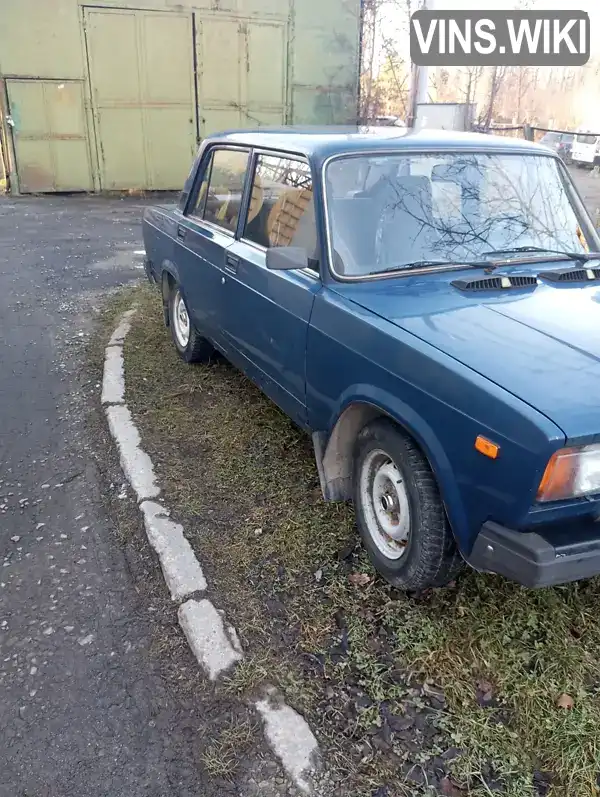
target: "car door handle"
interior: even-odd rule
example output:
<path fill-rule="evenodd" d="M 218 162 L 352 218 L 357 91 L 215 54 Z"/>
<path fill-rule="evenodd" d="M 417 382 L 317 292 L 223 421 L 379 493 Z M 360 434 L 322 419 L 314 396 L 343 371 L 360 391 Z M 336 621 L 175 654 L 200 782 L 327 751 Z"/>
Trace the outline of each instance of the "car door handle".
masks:
<path fill-rule="evenodd" d="M 237 272 L 239 264 L 239 258 L 236 256 L 226 252 L 225 257 L 225 266 L 229 271 Z"/>
<path fill-rule="evenodd" d="M 178 225 L 177 230 L 177 235 L 178 239 L 183 240 L 185 239 L 187 232 L 187 228 L 181 225 Z"/>

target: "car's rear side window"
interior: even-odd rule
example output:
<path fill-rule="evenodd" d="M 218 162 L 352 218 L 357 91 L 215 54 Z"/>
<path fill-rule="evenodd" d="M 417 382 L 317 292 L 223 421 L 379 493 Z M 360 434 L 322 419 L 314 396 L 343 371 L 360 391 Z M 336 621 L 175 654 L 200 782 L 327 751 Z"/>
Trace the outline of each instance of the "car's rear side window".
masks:
<path fill-rule="evenodd" d="M 210 163 L 207 167 L 202 180 L 193 209 L 190 214 L 222 227 L 232 233 L 236 230 L 241 204 L 249 155 L 247 151 L 228 149 L 215 149 L 212 153 Z"/>
<path fill-rule="evenodd" d="M 306 248 L 313 270 L 317 270 L 317 234 L 312 179 L 309 163 L 303 160 L 279 156 L 273 156 L 261 154 L 257 158 L 248 213 L 245 223 L 243 237 L 248 240 L 266 248 L 286 246 L 296 246 Z"/>

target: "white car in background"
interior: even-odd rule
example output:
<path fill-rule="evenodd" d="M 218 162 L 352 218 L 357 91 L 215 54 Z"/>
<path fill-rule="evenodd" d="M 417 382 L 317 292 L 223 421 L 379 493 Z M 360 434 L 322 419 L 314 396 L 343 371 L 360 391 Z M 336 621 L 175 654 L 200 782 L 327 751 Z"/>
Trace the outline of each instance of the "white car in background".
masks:
<path fill-rule="evenodd" d="M 600 135 L 597 135 L 588 128 L 584 129 L 580 128 L 576 133 L 573 143 L 571 153 L 571 160 L 579 167 L 587 166 L 591 167 L 600 165 Z"/>

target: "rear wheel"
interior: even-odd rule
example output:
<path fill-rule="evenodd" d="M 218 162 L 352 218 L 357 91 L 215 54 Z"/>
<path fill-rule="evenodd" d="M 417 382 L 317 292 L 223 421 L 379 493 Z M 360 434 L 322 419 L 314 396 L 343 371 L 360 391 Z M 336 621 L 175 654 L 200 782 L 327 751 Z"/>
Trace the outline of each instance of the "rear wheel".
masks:
<path fill-rule="evenodd" d="M 359 530 L 365 547 L 374 566 L 383 577 L 396 587 L 413 591 L 446 584 L 454 578 L 462 567 L 462 560 L 453 537 L 435 479 L 427 461 L 413 440 L 388 419 L 380 419 L 364 427 L 359 434 L 355 446 L 354 469 L 354 502 Z"/>
<path fill-rule="evenodd" d="M 209 341 L 199 335 L 191 319 L 185 299 L 179 285 L 173 284 L 170 289 L 168 307 L 169 324 L 173 341 L 180 357 L 187 363 L 207 362 L 215 352 Z"/>

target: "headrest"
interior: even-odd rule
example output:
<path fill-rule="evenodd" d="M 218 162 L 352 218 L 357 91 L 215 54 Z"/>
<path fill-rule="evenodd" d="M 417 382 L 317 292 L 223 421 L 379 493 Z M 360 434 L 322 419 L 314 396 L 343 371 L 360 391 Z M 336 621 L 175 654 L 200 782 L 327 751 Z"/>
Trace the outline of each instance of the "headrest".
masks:
<path fill-rule="evenodd" d="M 267 222 L 267 231 L 271 246 L 289 246 L 292 241 L 300 220 L 304 214 L 313 197 L 312 189 L 302 189 L 292 188 L 281 193 L 271 209 Z"/>

